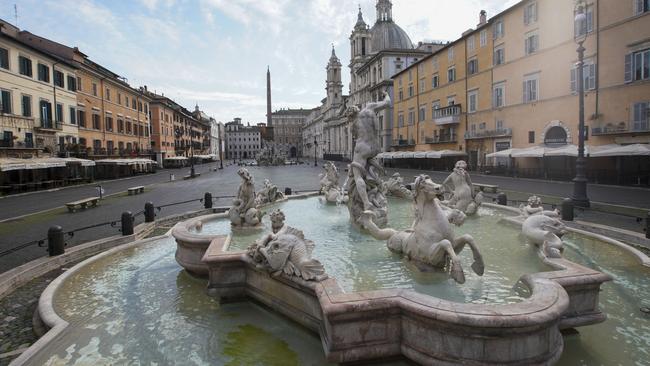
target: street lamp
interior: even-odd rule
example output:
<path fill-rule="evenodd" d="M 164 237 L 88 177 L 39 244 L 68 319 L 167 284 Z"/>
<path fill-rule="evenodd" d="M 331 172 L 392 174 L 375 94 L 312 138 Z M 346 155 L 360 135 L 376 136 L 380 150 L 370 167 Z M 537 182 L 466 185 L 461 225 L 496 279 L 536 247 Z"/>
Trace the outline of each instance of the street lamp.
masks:
<path fill-rule="evenodd" d="M 578 149 L 578 155 L 576 161 L 576 175 L 573 180 L 574 184 L 574 190 L 572 200 L 575 206 L 584 207 L 589 207 L 590 203 L 587 194 L 586 161 L 584 154 L 585 127 L 584 114 L 584 77 L 583 73 L 584 63 L 584 53 L 585 49 L 583 44 L 587 37 L 587 26 L 586 5 L 584 0 L 577 0 L 575 4 L 575 32 L 574 39 L 578 46 L 577 50 L 578 56 L 576 79 L 579 104 Z"/>
<path fill-rule="evenodd" d="M 317 164 L 317 141 L 315 137 L 314 139 L 314 165 L 316 168 Z"/>

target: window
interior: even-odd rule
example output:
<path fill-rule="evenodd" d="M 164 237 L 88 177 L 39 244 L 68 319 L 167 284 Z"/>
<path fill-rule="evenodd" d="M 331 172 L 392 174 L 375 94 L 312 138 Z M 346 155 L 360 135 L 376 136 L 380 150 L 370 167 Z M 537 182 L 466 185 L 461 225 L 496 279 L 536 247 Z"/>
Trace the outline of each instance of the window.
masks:
<path fill-rule="evenodd" d="M 409 125 L 413 125 L 415 121 L 415 111 L 412 109 L 410 109 L 408 115 L 408 123 Z"/>
<path fill-rule="evenodd" d="M 132 123 L 129 121 L 127 121 L 126 124 L 126 134 L 132 134 Z"/>
<path fill-rule="evenodd" d="M 63 88 L 64 86 L 64 74 L 61 72 L 57 70 L 54 70 L 54 84 L 59 87 Z"/>
<path fill-rule="evenodd" d="M 628 82 L 634 81 L 645 80 L 650 79 L 650 49 L 645 50 L 629 54 L 625 56 L 625 81 Z"/>
<path fill-rule="evenodd" d="M 77 80 L 76 83 L 76 90 L 81 91 L 82 91 L 82 81 L 81 77 L 77 77 L 76 80 Z"/>
<path fill-rule="evenodd" d="M 37 76 L 38 80 L 44 82 L 49 83 L 50 79 L 49 67 L 46 65 L 39 63 L 38 62 L 37 67 L 38 74 Z"/>
<path fill-rule="evenodd" d="M 454 57 L 454 48 L 453 46 L 449 48 L 447 54 L 448 52 L 448 61 L 453 61 Z"/>
<path fill-rule="evenodd" d="M 92 91 L 94 96 L 95 96 L 99 95 L 97 93 L 97 85 L 98 84 L 94 83 L 92 85 Z"/>
<path fill-rule="evenodd" d="M 448 82 L 450 82 L 450 83 L 456 80 L 456 78 L 455 67 L 452 67 L 448 69 Z"/>
<path fill-rule="evenodd" d="M 478 59 L 473 59 L 468 62 L 468 73 L 471 75 L 478 73 Z"/>
<path fill-rule="evenodd" d="M 11 92 L 6 90 L 1 90 L 0 109 L 0 113 L 5 114 L 11 114 L 12 112 L 12 105 Z"/>
<path fill-rule="evenodd" d="M 113 131 L 113 118 L 110 116 L 106 116 L 105 119 L 105 125 L 106 131 Z"/>
<path fill-rule="evenodd" d="M 118 119 L 117 121 L 117 125 L 118 133 L 124 133 L 124 121 L 122 119 Z"/>
<path fill-rule="evenodd" d="M 77 110 L 77 119 L 79 127 L 81 127 L 85 128 L 86 126 L 86 114 L 84 110 Z"/>
<path fill-rule="evenodd" d="M 493 108 L 500 108 L 504 106 L 505 104 L 505 83 L 502 83 L 494 85 L 493 90 Z"/>
<path fill-rule="evenodd" d="M 535 131 L 529 131 L 528 136 L 528 142 L 531 143 L 535 143 Z"/>
<path fill-rule="evenodd" d="M 593 15 L 594 7 L 592 6 L 587 6 L 585 12 L 586 19 L 584 23 L 580 22 L 581 23 L 575 22 L 574 25 L 574 33 L 575 37 L 584 36 L 589 33 L 593 32 L 594 20 L 594 13 Z"/>
<path fill-rule="evenodd" d="M 9 59 L 8 50 L 3 48 L 0 48 L 0 67 L 5 69 L 9 69 Z"/>
<path fill-rule="evenodd" d="M 502 47 L 501 47 L 494 50 L 494 56 L 493 54 L 494 60 L 494 65 L 500 65 L 505 63 L 505 49 Z"/>
<path fill-rule="evenodd" d="M 595 82 L 596 80 L 596 65 L 592 63 L 585 63 L 583 67 L 583 90 L 592 90 L 596 88 Z M 576 83 L 578 67 L 576 66 L 571 69 L 570 74 L 570 87 L 572 92 L 577 92 L 577 85 Z"/>
<path fill-rule="evenodd" d="M 437 100 L 432 103 L 432 119 L 435 115 L 435 111 L 439 109 L 440 107 L 440 102 L 441 101 Z"/>
<path fill-rule="evenodd" d="M 473 90 L 475 91 L 469 91 L 468 94 L 468 113 L 474 113 L 477 111 L 478 103 L 478 90 Z"/>
<path fill-rule="evenodd" d="M 414 89 L 412 83 L 410 86 L 409 84 L 408 91 L 408 95 L 409 97 L 413 97 L 414 93 Z"/>
<path fill-rule="evenodd" d="M 76 109 L 73 107 L 69 107 L 70 123 L 72 124 L 76 124 L 76 114 L 77 116 Z"/>
<path fill-rule="evenodd" d="M 635 1 L 634 12 L 635 15 L 641 14 L 650 11 L 650 0 L 633 0 Z"/>
<path fill-rule="evenodd" d="M 450 106 L 455 105 L 455 96 L 448 96 L 447 99 L 447 105 Z"/>
<path fill-rule="evenodd" d="M 495 22 L 493 26 L 493 37 L 494 39 L 498 39 L 504 36 L 504 25 L 503 20 L 499 20 Z"/>
<path fill-rule="evenodd" d="M 426 105 L 422 105 L 421 107 L 420 105 L 418 117 L 418 121 L 424 121 L 426 118 Z"/>
<path fill-rule="evenodd" d="M 26 57 L 22 56 L 19 56 L 19 73 L 22 75 L 29 76 L 27 77 L 32 77 L 32 63 L 30 59 Z"/>
<path fill-rule="evenodd" d="M 111 100 L 110 89 L 108 88 L 106 88 L 106 96 L 105 94 L 106 100 L 110 101 Z"/>
<path fill-rule="evenodd" d="M 439 76 L 438 74 L 434 74 L 432 78 L 432 88 L 434 89 L 438 87 L 439 85 Z"/>
<path fill-rule="evenodd" d="M 503 120 L 497 120 L 496 123 L 496 129 L 499 130 L 503 130 L 504 126 L 503 128 Z"/>
<path fill-rule="evenodd" d="M 52 105 L 49 101 L 45 100 L 40 100 L 39 106 L 39 110 L 41 122 L 41 126 L 44 128 L 52 128 Z"/>
<path fill-rule="evenodd" d="M 534 53 L 538 51 L 539 45 L 539 35 L 535 34 L 531 34 L 526 37 L 525 42 L 525 51 L 526 55 L 529 55 Z"/>
<path fill-rule="evenodd" d="M 481 122 L 480 124 L 479 122 L 479 129 L 481 130 L 485 130 L 486 128 L 486 124 L 485 122 Z"/>
<path fill-rule="evenodd" d="M 67 85 L 68 90 L 72 91 L 76 91 L 77 89 L 77 78 L 76 78 L 72 75 L 68 75 L 67 77 L 67 81 L 68 87 Z"/>
<path fill-rule="evenodd" d="M 119 104 L 123 103 L 121 101 L 122 97 L 121 99 L 121 93 L 118 93 L 117 96 L 117 103 Z"/>
<path fill-rule="evenodd" d="M 423 93 L 425 91 L 426 83 L 426 79 L 424 78 L 423 77 L 420 81 L 419 85 L 419 89 L 420 93 Z"/>
<path fill-rule="evenodd" d="M 650 102 L 638 102 L 634 104 L 632 109 L 633 111 L 633 125 L 631 126 L 634 131 L 647 131 L 650 127 L 649 113 L 650 107 Z"/>
<path fill-rule="evenodd" d="M 438 68 L 438 60 L 437 56 L 432 58 L 432 66 L 434 70 Z"/>
<path fill-rule="evenodd" d="M 482 30 L 480 33 L 480 47 L 483 47 L 487 45 L 487 30 Z"/>
<path fill-rule="evenodd" d="M 101 123 L 99 114 L 95 113 L 93 113 L 92 116 L 92 128 L 97 130 L 101 129 Z"/>
<path fill-rule="evenodd" d="M 64 120 L 63 109 L 63 105 L 59 103 L 57 103 L 56 106 L 56 121 L 59 122 L 63 122 Z"/>
<path fill-rule="evenodd" d="M 408 77 L 409 81 L 412 81 L 412 71 L 414 70 L 410 69 L 408 73 Z"/>
<path fill-rule="evenodd" d="M 535 77 L 530 77 L 523 81 L 523 102 L 525 103 L 534 102 L 538 100 L 538 76 L 533 76 Z"/>
<path fill-rule="evenodd" d="M 475 47 L 475 39 L 474 35 L 472 35 L 468 37 L 467 42 L 467 47 L 469 51 L 474 51 Z"/>
<path fill-rule="evenodd" d="M 136 99 L 134 98 L 132 98 L 132 107 L 131 105 L 132 109 L 134 109 L 135 111 L 136 107 Z"/>
<path fill-rule="evenodd" d="M 27 95 L 22 95 L 21 101 L 22 109 L 22 116 L 27 117 L 31 117 L 32 115 L 32 107 L 31 96 Z"/>
<path fill-rule="evenodd" d="M 537 21 L 537 3 L 535 2 L 531 2 L 524 7 L 524 25 L 528 25 Z"/>

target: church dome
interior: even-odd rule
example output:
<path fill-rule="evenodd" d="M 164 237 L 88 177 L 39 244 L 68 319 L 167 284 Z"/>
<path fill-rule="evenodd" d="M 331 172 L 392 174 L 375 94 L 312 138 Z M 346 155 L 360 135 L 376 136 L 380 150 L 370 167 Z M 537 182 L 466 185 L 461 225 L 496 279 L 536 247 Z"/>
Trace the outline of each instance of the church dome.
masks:
<path fill-rule="evenodd" d="M 386 21 L 379 21 L 375 23 L 371 30 L 371 51 L 374 53 L 388 49 L 413 49 L 413 43 L 405 31 L 391 20 Z"/>

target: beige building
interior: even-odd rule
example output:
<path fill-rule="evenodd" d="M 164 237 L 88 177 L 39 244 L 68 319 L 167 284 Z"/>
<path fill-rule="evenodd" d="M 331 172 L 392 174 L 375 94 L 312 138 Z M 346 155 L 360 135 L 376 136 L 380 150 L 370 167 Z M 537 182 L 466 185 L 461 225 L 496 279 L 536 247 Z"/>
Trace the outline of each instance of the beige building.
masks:
<path fill-rule="evenodd" d="M 394 81 L 398 95 L 393 113 L 397 124 L 393 130 L 393 149 L 398 150 L 459 150 L 467 153 L 472 168 L 492 169 L 494 165 L 515 164 L 520 168 L 565 172 L 565 178 L 571 176 L 574 163 L 568 156 L 536 158 L 486 158 L 487 154 L 512 148 L 527 148 L 535 146 L 556 147 L 578 144 L 578 98 L 576 92 L 577 45 L 574 40 L 574 3 L 562 0 L 525 0 L 486 21 L 483 12 L 477 28 L 465 33 L 462 37 L 395 76 Z M 646 2 L 639 1 L 595 0 L 587 2 L 584 79 L 585 95 L 586 145 L 650 143 L 650 127 L 648 123 L 648 103 L 650 96 L 650 20 Z M 613 169 L 614 160 L 590 159 L 590 164 Z"/>
<path fill-rule="evenodd" d="M 308 115 L 310 114 L 311 110 L 305 109 L 289 109 L 277 110 L 271 114 L 274 146 L 276 154 L 290 158 L 302 157 L 303 153 L 302 129 Z"/>
<path fill-rule="evenodd" d="M 10 24 L 0 20 L 0 91 L 1 95 L 0 106 L 0 146 L 5 148 L 42 150 L 52 153 L 58 153 L 78 142 L 79 135 L 76 116 L 77 100 L 76 91 L 77 69 L 72 63 L 33 47 L 22 39 L 22 31 Z"/>

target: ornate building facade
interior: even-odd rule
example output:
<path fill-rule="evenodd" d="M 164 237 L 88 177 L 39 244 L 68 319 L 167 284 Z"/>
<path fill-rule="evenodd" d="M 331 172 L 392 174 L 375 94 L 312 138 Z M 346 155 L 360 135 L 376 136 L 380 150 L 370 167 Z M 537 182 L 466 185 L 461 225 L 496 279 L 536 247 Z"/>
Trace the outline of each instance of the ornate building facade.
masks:
<path fill-rule="evenodd" d="M 299 108 L 301 109 L 281 109 L 271 113 L 271 125 L 273 128 L 273 136 L 275 153 L 288 158 L 297 158 L 302 156 L 303 152 L 302 129 L 306 119 L 311 110 Z"/>

